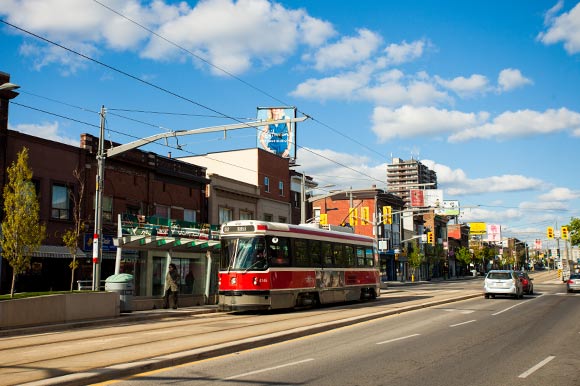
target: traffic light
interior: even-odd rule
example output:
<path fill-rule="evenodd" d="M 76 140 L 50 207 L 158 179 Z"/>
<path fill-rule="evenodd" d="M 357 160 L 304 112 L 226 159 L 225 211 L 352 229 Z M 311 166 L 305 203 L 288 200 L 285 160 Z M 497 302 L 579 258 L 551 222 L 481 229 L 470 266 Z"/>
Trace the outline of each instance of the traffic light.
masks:
<path fill-rule="evenodd" d="M 427 243 L 432 244 L 433 244 L 434 239 L 433 238 L 433 232 L 429 231 L 427 234 Z"/>
<path fill-rule="evenodd" d="M 568 239 L 568 230 L 567 226 L 562 226 L 561 229 L 561 238 L 564 239 Z"/>
<path fill-rule="evenodd" d="M 322 225 L 328 225 L 328 219 L 327 214 L 323 213 L 320 214 L 319 224 Z"/>
<path fill-rule="evenodd" d="M 369 224 L 370 222 L 370 208 L 368 207 L 362 207 L 361 210 L 361 215 L 362 219 L 361 222 L 364 226 L 364 224 Z"/>
<path fill-rule="evenodd" d="M 392 224 L 392 207 L 390 206 L 383 206 L 383 224 Z"/>
<path fill-rule="evenodd" d="M 549 239 L 553 239 L 554 237 L 554 231 L 553 227 L 549 226 L 548 228 L 547 226 L 547 238 Z"/>

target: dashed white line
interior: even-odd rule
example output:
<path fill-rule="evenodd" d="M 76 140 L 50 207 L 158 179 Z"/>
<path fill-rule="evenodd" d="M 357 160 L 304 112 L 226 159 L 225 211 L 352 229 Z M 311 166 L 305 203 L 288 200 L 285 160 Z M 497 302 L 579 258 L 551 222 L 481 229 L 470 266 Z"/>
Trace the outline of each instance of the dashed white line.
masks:
<path fill-rule="evenodd" d="M 477 321 L 475 320 L 472 320 L 464 322 L 451 325 L 448 327 L 454 327 L 463 325 L 471 323 Z"/>
<path fill-rule="evenodd" d="M 421 335 L 419 334 L 414 334 L 406 336 L 397 338 L 396 338 L 389 340 L 381 342 L 375 343 L 378 345 L 389 343 L 406 339 L 410 338 Z"/>
<path fill-rule="evenodd" d="M 527 377 L 548 363 L 556 357 L 554 356 L 548 356 L 548 357 L 531 368 L 525 372 L 519 375 L 519 378 L 525 378 Z"/>
<path fill-rule="evenodd" d="M 494 316 L 495 316 L 505 312 L 518 306 L 522 304 L 524 304 L 525 301 L 516 304 L 512 306 L 500 311 L 493 314 L 491 315 Z"/>
<path fill-rule="evenodd" d="M 232 376 L 225 378 L 225 380 L 227 380 L 239 378 L 247 376 L 265 372 L 274 370 L 282 368 L 296 365 L 315 360 L 311 358 L 303 360 L 299 361 L 285 364 L 268 368 L 263 369 L 245 373 Z"/>

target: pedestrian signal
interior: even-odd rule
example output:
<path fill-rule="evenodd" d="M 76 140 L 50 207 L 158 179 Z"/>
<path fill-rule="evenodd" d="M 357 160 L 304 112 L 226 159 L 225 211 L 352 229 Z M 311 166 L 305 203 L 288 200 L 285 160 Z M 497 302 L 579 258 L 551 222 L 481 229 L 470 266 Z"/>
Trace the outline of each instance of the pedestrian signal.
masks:
<path fill-rule="evenodd" d="M 561 238 L 564 239 L 568 239 L 568 230 L 567 226 L 562 226 L 561 229 Z"/>
<path fill-rule="evenodd" d="M 554 231 L 553 227 L 549 226 L 548 228 L 547 226 L 547 238 L 549 239 L 553 239 L 554 237 Z"/>
<path fill-rule="evenodd" d="M 392 207 L 390 206 L 383 206 L 383 223 L 386 224 L 392 224 Z"/>

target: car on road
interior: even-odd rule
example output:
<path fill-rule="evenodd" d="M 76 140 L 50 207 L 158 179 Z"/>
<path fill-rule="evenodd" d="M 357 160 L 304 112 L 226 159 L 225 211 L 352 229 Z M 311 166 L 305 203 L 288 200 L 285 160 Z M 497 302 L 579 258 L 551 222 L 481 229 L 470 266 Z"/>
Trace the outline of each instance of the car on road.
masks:
<path fill-rule="evenodd" d="M 515 298 L 522 298 L 524 291 L 522 282 L 515 271 L 511 270 L 490 270 L 484 280 L 484 295 L 486 299 L 491 297 L 494 298 L 498 295 L 512 296 Z"/>
<path fill-rule="evenodd" d="M 576 291 L 580 291 L 580 273 L 573 273 L 575 274 L 571 274 L 570 278 L 568 279 L 566 283 L 567 287 L 567 291 L 568 293 Z"/>
<path fill-rule="evenodd" d="M 518 271 L 517 274 L 523 286 L 523 291 L 524 293 L 529 295 L 533 295 L 533 279 L 529 277 L 529 276 L 526 272 L 522 271 Z"/>

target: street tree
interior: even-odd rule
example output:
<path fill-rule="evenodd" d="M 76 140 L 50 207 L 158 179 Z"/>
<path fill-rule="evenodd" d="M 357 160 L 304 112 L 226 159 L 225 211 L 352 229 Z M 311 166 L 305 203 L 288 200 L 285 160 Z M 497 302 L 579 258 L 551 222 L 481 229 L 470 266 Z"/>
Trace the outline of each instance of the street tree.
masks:
<path fill-rule="evenodd" d="M 408 255 L 408 260 L 409 264 L 413 270 L 413 273 L 414 277 L 418 278 L 417 271 L 418 268 L 420 267 L 424 260 L 424 255 L 422 254 L 418 245 L 415 245 L 411 251 Z"/>
<path fill-rule="evenodd" d="M 469 249 L 465 247 L 460 247 L 455 253 L 455 259 L 462 263 L 467 267 L 469 267 L 469 264 L 472 263 L 473 258 L 472 254 Z"/>
<path fill-rule="evenodd" d="M 85 225 L 84 221 L 82 221 L 82 204 L 85 186 L 82 174 L 78 169 L 74 169 L 73 175 L 79 185 L 78 197 L 72 189 L 71 189 L 69 193 L 73 206 L 73 228 L 70 228 L 65 231 L 62 238 L 64 243 L 67 247 L 72 257 L 72 261 L 69 265 L 71 272 L 70 292 L 72 292 L 74 288 L 74 283 L 75 271 L 79 265 L 77 259 L 77 253 L 81 235 Z"/>
<path fill-rule="evenodd" d="M 568 226 L 569 230 L 568 231 L 570 242 L 572 246 L 580 245 L 580 218 L 578 218 L 572 217 Z"/>
<path fill-rule="evenodd" d="M 44 225 L 40 223 L 39 214 L 39 205 L 34 184 L 31 181 L 33 174 L 28 165 L 28 149 L 24 147 L 18 154 L 17 160 L 7 169 L 8 181 L 4 188 L 3 194 L 5 215 L 2 225 L 2 234 L 0 241 L 3 253 L 13 270 L 11 289 L 10 294 L 14 296 L 15 283 L 18 275 L 23 273 L 30 268 L 30 262 L 32 253 L 38 250 L 45 236 L 46 229 Z"/>

